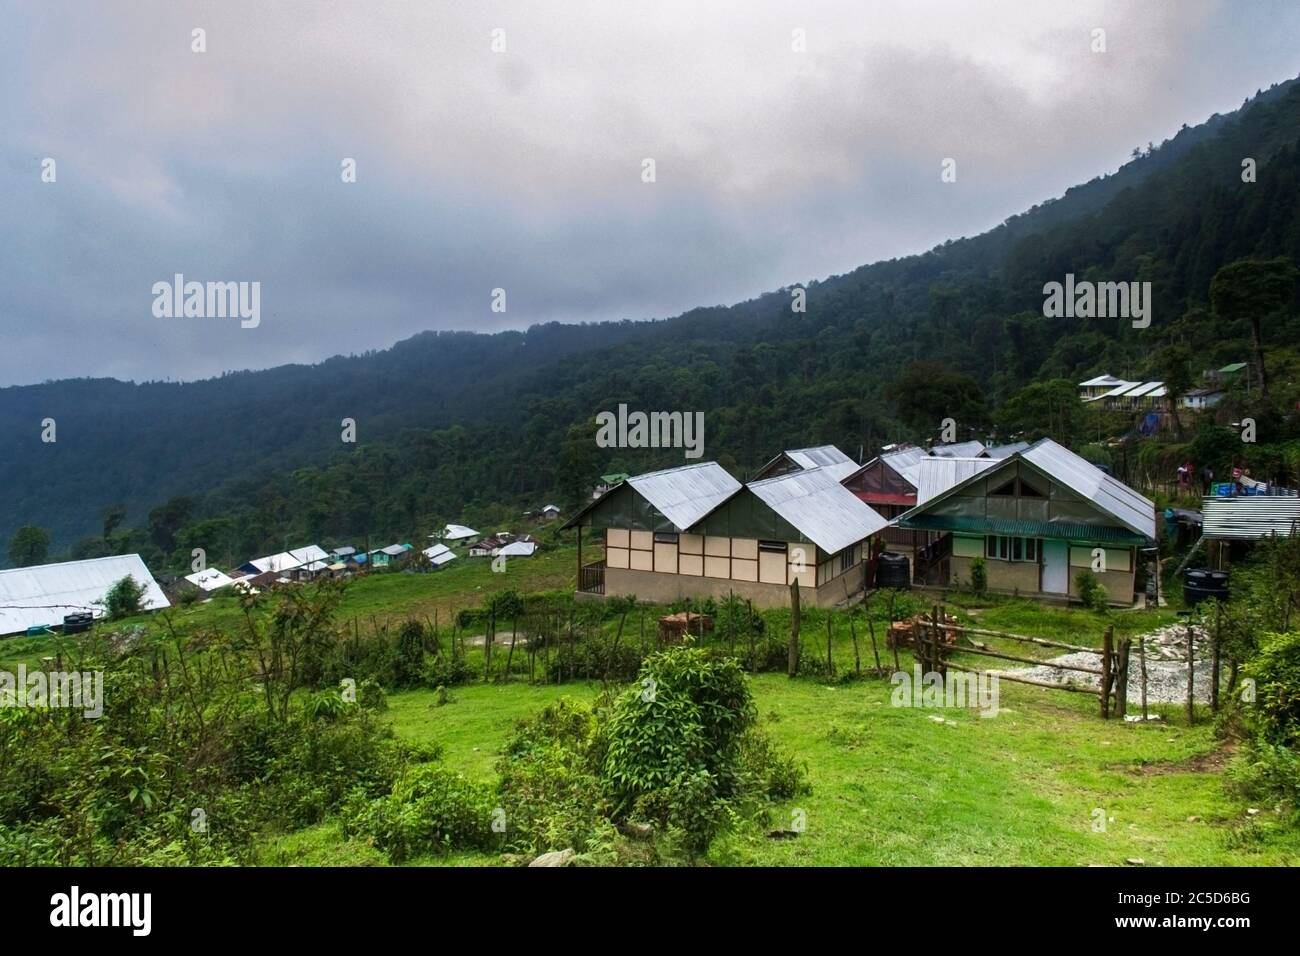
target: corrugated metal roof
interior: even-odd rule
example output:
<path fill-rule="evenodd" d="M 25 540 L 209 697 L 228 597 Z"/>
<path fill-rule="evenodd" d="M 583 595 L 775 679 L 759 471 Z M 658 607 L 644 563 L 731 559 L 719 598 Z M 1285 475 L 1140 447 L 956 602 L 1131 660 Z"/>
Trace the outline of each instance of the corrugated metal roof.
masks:
<path fill-rule="evenodd" d="M 990 459 L 999 460 L 1007 458 L 1016 453 L 1028 449 L 1030 446 L 1028 442 L 1021 441 L 997 446 L 990 446 L 985 450 Z"/>
<path fill-rule="evenodd" d="M 327 558 L 330 555 L 317 545 L 311 545 L 305 547 L 251 560 L 246 563 L 256 568 L 260 572 L 281 572 L 294 569 L 309 563 Z"/>
<path fill-rule="evenodd" d="M 171 605 L 138 554 L 130 554 L 0 571 L 0 634 L 16 633 L 37 625 L 61 625 L 63 616 L 72 613 L 89 611 L 100 617 L 105 609 L 95 605 L 117 581 L 129 575 L 145 588 L 141 606 L 149 611 Z"/>
<path fill-rule="evenodd" d="M 1275 534 L 1284 536 L 1295 534 L 1300 527 L 1300 497 L 1258 496 L 1206 497 L 1203 503 L 1203 536 L 1210 539 L 1255 540 Z"/>
<path fill-rule="evenodd" d="M 998 463 L 993 458 L 951 458 L 925 458 L 918 463 L 916 504 L 922 504 L 972 476 Z"/>
<path fill-rule="evenodd" d="M 233 584 L 235 580 L 216 568 L 209 568 L 185 576 L 184 580 L 198 587 L 205 592 L 213 591 Z"/>
<path fill-rule="evenodd" d="M 334 556 L 344 558 L 356 553 L 356 549 L 351 546 L 346 546 L 331 550 L 330 554 Z"/>
<path fill-rule="evenodd" d="M 456 558 L 456 556 L 449 547 L 443 544 L 438 544 L 425 549 L 421 552 L 436 566 L 440 566 Z"/>
<path fill-rule="evenodd" d="M 1156 535 L 1154 504 L 1134 490 L 1052 440 L 1045 437 L 1017 456 L 1034 465 L 1054 479 L 1084 497 L 1125 526 L 1148 539 L 1154 539 Z"/>
<path fill-rule="evenodd" d="M 786 450 L 785 454 L 802 468 L 807 469 L 820 467 L 828 469 L 839 481 L 858 469 L 859 465 L 833 444 L 804 449 Z"/>
<path fill-rule="evenodd" d="M 1129 384 L 1118 378 L 1108 374 L 1102 374 L 1079 384 L 1079 387 L 1089 387 L 1112 386 L 1123 384 Z"/>
<path fill-rule="evenodd" d="M 1154 381 L 1137 384 L 1128 389 L 1118 393 L 1118 397 L 1134 398 L 1152 394 L 1163 387 L 1163 382 Z"/>
<path fill-rule="evenodd" d="M 738 491 L 743 485 L 715 462 L 703 462 L 627 478 L 627 483 L 680 530 L 684 531 Z"/>
<path fill-rule="evenodd" d="M 833 554 L 874 534 L 886 526 L 886 520 L 842 485 L 829 468 L 814 468 L 749 483 L 746 487 L 820 549 Z"/>
<path fill-rule="evenodd" d="M 916 470 L 918 462 L 926 457 L 925 451 L 918 447 L 913 446 L 904 448 L 882 451 L 879 457 L 897 473 L 916 486 Z"/>
<path fill-rule="evenodd" d="M 971 458 L 978 457 L 986 451 L 983 442 L 976 440 L 971 441 L 936 445 L 930 449 L 930 455 L 941 457 L 956 457 Z"/>
<path fill-rule="evenodd" d="M 537 548 L 537 543 L 533 541 L 516 541 L 508 544 L 501 548 L 497 552 L 497 556 L 532 556 L 535 552 Z"/>
<path fill-rule="evenodd" d="M 448 524 L 444 530 L 442 537 L 448 540 L 459 540 L 472 537 L 478 537 L 480 533 L 475 530 L 466 526 L 455 524 Z"/>

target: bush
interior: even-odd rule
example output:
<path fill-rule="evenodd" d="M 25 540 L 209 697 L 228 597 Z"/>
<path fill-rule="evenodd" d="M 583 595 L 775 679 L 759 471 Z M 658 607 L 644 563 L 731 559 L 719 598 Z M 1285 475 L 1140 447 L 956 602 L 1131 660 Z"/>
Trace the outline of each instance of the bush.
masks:
<path fill-rule="evenodd" d="M 971 560 L 970 569 L 971 588 L 974 593 L 981 595 L 985 593 L 988 587 L 987 566 L 984 557 L 976 557 Z"/>
<path fill-rule="evenodd" d="M 519 721 L 498 765 L 500 780 L 498 792 L 506 814 L 507 842 L 512 849 L 534 853 L 573 847 L 581 853 L 594 848 L 605 819 L 598 796 L 602 789 L 597 774 L 599 763 L 598 721 L 591 707 L 564 697 L 546 707 L 533 718 Z"/>
<path fill-rule="evenodd" d="M 1244 668 L 1245 675 L 1255 681 L 1256 701 L 1250 712 L 1250 724 L 1264 743 L 1284 747 L 1295 747 L 1300 744 L 1300 631 L 1281 634 L 1268 634 L 1262 638 L 1259 653 Z"/>
<path fill-rule="evenodd" d="M 393 862 L 400 863 L 417 856 L 459 849 L 485 849 L 493 843 L 492 823 L 495 806 L 490 790 L 438 765 L 422 765 L 408 771 L 397 780 L 388 796 L 370 801 L 364 792 L 354 793 L 343 810 L 343 829 L 346 836 L 361 835 L 385 852 Z"/>
<path fill-rule="evenodd" d="M 1075 581 L 1079 599 L 1087 607 L 1095 611 L 1104 612 L 1108 607 L 1108 596 L 1105 589 L 1092 571 L 1088 569 L 1082 569 L 1076 574 Z"/>
<path fill-rule="evenodd" d="M 145 587 L 128 575 L 114 583 L 105 596 L 103 600 L 107 615 L 112 621 L 142 613 Z"/>

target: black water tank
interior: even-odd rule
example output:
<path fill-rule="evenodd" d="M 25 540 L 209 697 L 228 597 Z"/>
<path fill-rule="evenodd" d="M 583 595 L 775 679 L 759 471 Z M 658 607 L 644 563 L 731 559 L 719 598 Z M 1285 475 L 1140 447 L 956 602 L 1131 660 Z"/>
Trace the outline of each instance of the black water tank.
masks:
<path fill-rule="evenodd" d="M 876 586 L 880 588 L 893 588 L 906 589 L 910 588 L 911 579 L 909 558 L 905 554 L 886 551 L 879 554 L 877 558 L 876 579 Z"/>
<path fill-rule="evenodd" d="M 77 633 L 89 630 L 93 622 L 93 615 L 89 612 L 79 612 L 63 616 L 63 633 L 68 634 Z"/>
<path fill-rule="evenodd" d="M 1229 572 L 1201 568 L 1199 569 L 1187 569 L 1184 573 L 1184 602 L 1186 606 L 1192 607 L 1204 600 L 1212 599 L 1226 602 L 1229 597 Z"/>

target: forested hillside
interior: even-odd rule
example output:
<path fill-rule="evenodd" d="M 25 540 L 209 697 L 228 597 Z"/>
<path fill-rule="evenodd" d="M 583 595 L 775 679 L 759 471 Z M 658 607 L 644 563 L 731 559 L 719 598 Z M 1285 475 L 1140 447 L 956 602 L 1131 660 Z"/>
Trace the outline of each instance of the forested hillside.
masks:
<path fill-rule="evenodd" d="M 1215 313 L 1210 282 L 1223 266 L 1243 258 L 1300 260 L 1300 84 L 1291 80 L 1137 155 L 1118 172 L 1072 189 L 978 237 L 951 241 L 923 255 L 873 264 L 807 286 L 807 312 L 793 312 L 788 288 L 730 307 L 701 308 L 665 321 L 540 326 L 521 334 L 421 334 L 386 351 L 184 384 L 76 380 L 0 390 L 0 539 L 27 523 L 50 529 L 53 557 L 131 548 L 159 560 L 202 545 L 215 561 L 304 542 L 420 536 L 449 519 L 511 513 L 555 497 L 572 506 L 602 471 L 639 471 L 682 461 L 681 452 L 625 450 L 607 454 L 594 445 L 594 413 L 625 401 L 631 408 L 705 412 L 705 455 L 743 472 L 779 449 L 833 441 L 852 454 L 887 440 L 929 438 L 941 417 L 953 416 L 972 434 L 1055 432 L 1050 382 L 1104 370 L 1131 377 L 1168 378 L 1250 358 L 1251 330 L 1243 315 Z M 1079 279 L 1152 282 L 1152 326 L 1139 331 L 1126 319 L 1044 318 L 1043 285 L 1073 272 Z M 1300 327 L 1293 301 L 1263 323 L 1264 346 L 1279 371 L 1271 400 L 1271 442 L 1294 439 L 1300 380 L 1290 374 Z M 357 420 L 358 444 L 340 442 L 341 419 Z M 1066 441 L 1080 428 L 1074 407 L 1061 412 Z M 41 420 L 56 419 L 58 442 L 41 443 Z M 1242 182 L 1245 158 L 1257 164 L 1257 182 Z"/>

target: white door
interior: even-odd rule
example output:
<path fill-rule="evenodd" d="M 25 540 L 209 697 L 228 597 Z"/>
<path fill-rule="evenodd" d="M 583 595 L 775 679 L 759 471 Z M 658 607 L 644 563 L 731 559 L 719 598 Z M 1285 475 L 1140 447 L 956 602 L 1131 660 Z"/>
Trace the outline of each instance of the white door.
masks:
<path fill-rule="evenodd" d="M 1059 540 L 1045 539 L 1042 543 L 1043 564 L 1042 581 L 1042 589 L 1044 593 L 1065 594 L 1069 592 L 1068 542 Z"/>

